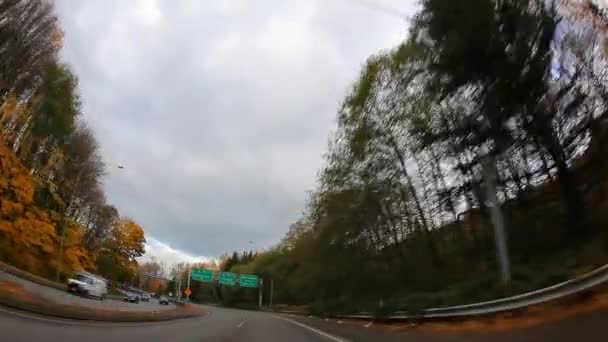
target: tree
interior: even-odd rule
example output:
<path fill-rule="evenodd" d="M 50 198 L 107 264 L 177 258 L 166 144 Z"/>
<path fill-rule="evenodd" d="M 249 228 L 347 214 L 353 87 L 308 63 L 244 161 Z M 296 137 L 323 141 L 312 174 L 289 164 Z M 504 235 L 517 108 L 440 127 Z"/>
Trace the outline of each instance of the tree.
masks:
<path fill-rule="evenodd" d="M 112 233 L 111 242 L 118 254 L 123 258 L 132 261 L 144 254 L 145 250 L 145 240 L 143 228 L 131 219 L 125 218 L 121 218 L 113 228 Z"/>
<path fill-rule="evenodd" d="M 104 276 L 110 279 L 122 282 L 132 282 L 137 272 L 137 262 L 136 258 L 142 256 L 145 251 L 145 239 L 142 227 L 130 219 L 126 218 L 121 218 L 113 226 L 110 237 L 106 239 L 100 252 L 97 258 L 97 263 L 98 271 Z"/>
<path fill-rule="evenodd" d="M 25 89 L 35 87 L 48 64 L 54 61 L 62 44 L 62 35 L 54 10 L 53 2 L 44 0 L 0 0 L 0 100 L 9 90 L 19 95 Z"/>
<path fill-rule="evenodd" d="M 118 211 L 107 202 L 101 183 L 104 167 L 97 142 L 92 132 L 80 118 L 81 108 L 77 77 L 70 68 L 59 60 L 58 52 L 62 45 L 63 35 L 54 10 L 54 2 L 47 0 L 0 0 L 0 191 L 1 199 L 0 232 L 1 258 L 16 265 L 44 276 L 53 271 L 58 278 L 75 270 L 85 269 L 92 270 L 97 266 L 100 272 L 112 279 L 130 280 L 137 264 L 136 257 L 143 255 L 145 239 L 141 227 L 129 219 L 119 220 Z"/>
<path fill-rule="evenodd" d="M 340 109 L 319 179 L 304 211 L 277 247 L 250 260 L 237 254 L 223 257 L 223 269 L 259 274 L 283 284 L 274 297 L 289 303 L 306 304 L 321 311 L 358 309 L 378 310 L 378 301 L 411 305 L 425 293 L 433 293 L 427 305 L 436 305 L 445 296 L 484 300 L 514 293 L 514 287 L 505 287 L 510 275 L 504 230 L 508 233 L 514 283 L 520 285 L 521 269 L 536 268 L 536 260 L 558 254 L 573 241 L 589 241 L 588 230 L 576 223 L 587 221 L 591 193 L 607 180 L 598 165 L 608 130 L 601 124 L 606 112 L 605 59 L 599 34 L 594 39 L 582 21 L 565 23 L 552 2 L 509 0 L 425 0 L 413 23 L 409 37 L 395 49 L 370 57 Z M 375 275 L 373 285 L 360 275 Z M 588 170 L 597 176 L 589 181 Z M 533 274 L 544 274 L 541 266 Z"/>

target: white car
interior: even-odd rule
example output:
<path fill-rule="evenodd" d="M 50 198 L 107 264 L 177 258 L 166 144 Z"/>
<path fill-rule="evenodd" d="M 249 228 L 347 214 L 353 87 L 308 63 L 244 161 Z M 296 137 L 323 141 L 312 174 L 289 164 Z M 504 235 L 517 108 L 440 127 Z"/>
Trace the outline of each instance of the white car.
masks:
<path fill-rule="evenodd" d="M 68 279 L 67 284 L 67 288 L 68 292 L 73 292 L 81 294 L 85 296 L 89 296 L 101 299 L 103 300 L 107 294 L 107 281 L 103 278 L 94 274 L 85 271 L 81 271 L 76 274 L 74 278 Z"/>

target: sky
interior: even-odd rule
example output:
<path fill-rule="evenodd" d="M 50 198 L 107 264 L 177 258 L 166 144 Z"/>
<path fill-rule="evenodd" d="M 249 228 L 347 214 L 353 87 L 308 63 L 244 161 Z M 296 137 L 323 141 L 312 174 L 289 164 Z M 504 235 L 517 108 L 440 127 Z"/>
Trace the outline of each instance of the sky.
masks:
<path fill-rule="evenodd" d="M 144 226 L 147 238 L 146 255 L 168 263 L 214 259 L 227 252 L 270 248 L 279 241 L 304 208 L 307 192 L 313 189 L 340 104 L 356 79 L 363 64 L 369 56 L 397 45 L 407 35 L 407 22 L 397 14 L 412 15 L 416 8 L 416 0 L 220 0 L 157 0 L 58 0 L 57 9 L 64 31 L 63 58 L 79 77 L 84 119 L 95 133 L 108 169 L 104 184 L 108 199 L 122 213 Z"/>

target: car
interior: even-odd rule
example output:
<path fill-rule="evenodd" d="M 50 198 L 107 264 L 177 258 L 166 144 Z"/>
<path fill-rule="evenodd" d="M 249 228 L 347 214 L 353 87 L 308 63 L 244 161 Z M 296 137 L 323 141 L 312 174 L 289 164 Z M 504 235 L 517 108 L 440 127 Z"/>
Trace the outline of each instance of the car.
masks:
<path fill-rule="evenodd" d="M 67 292 L 77 293 L 86 296 L 97 298 L 103 300 L 107 294 L 107 280 L 97 275 L 83 271 L 79 271 L 74 277 L 67 280 Z"/>
<path fill-rule="evenodd" d="M 149 302 L 151 298 L 151 296 L 147 293 L 145 293 L 141 295 L 141 300 L 145 302 Z"/>
<path fill-rule="evenodd" d="M 162 296 L 159 299 L 159 304 L 162 305 L 169 305 L 169 302 L 167 298 L 168 297 Z"/>
<path fill-rule="evenodd" d="M 127 294 L 123 299 L 124 301 L 134 303 L 139 303 L 140 301 L 140 297 L 138 295 L 132 294 Z"/>

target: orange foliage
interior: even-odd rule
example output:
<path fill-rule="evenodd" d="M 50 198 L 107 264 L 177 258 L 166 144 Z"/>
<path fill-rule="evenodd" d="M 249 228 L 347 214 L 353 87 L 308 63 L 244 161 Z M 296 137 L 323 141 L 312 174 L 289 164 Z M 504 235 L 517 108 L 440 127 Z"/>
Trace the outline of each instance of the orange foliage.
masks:
<path fill-rule="evenodd" d="M 0 138 L 0 259 L 7 261 L 20 268 L 39 275 L 50 275 L 61 264 L 66 272 L 77 269 L 94 269 L 93 257 L 80 244 L 82 231 L 78 226 L 72 225 L 67 229 L 63 257 L 63 261 L 59 263 L 59 241 L 57 233 L 58 214 L 37 208 L 33 205 L 34 197 L 34 181 L 26 169 L 9 149 L 5 147 L 4 143 Z"/>
<path fill-rule="evenodd" d="M 116 248 L 121 257 L 127 260 L 132 260 L 144 254 L 145 250 L 144 249 L 145 240 L 144 231 L 142 227 L 131 219 L 124 218 L 116 225 L 115 225 L 112 231 L 114 248 Z"/>

